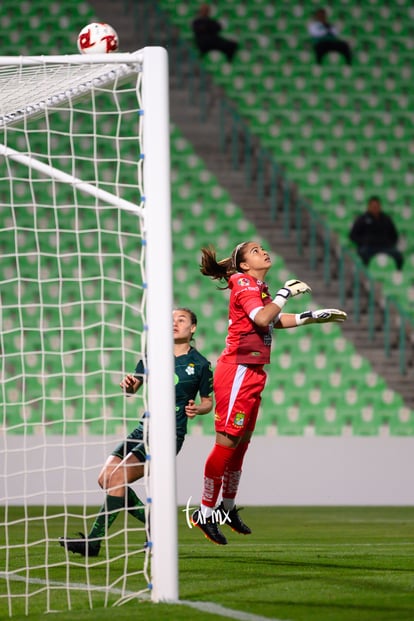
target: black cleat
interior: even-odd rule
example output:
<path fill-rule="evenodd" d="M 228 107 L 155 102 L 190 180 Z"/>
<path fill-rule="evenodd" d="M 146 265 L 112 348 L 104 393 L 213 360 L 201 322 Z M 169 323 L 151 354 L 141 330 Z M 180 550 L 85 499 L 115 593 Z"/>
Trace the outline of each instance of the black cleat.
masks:
<path fill-rule="evenodd" d="M 220 545 L 226 545 L 227 541 L 224 535 L 221 533 L 213 516 L 208 518 L 203 517 L 202 512 L 198 509 L 193 512 L 193 513 L 190 519 L 192 525 L 197 527 L 201 529 L 204 533 L 205 537 L 214 543 Z"/>
<path fill-rule="evenodd" d="M 251 530 L 242 520 L 239 515 L 240 510 L 235 507 L 227 512 L 224 508 L 222 501 L 215 511 L 220 513 L 220 524 L 226 524 L 235 532 L 245 535 L 251 534 Z"/>
<path fill-rule="evenodd" d="M 61 546 L 66 548 L 70 552 L 81 554 L 83 556 L 94 557 L 98 556 L 100 549 L 100 542 L 101 541 L 97 540 L 93 542 L 88 541 L 83 533 L 79 532 L 79 538 L 69 538 L 61 537 L 59 540 Z"/>

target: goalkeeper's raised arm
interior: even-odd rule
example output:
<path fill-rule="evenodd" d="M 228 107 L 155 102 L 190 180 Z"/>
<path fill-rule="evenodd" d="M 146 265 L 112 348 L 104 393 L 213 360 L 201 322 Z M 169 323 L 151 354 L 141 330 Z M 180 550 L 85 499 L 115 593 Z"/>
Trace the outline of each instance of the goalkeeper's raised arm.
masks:
<path fill-rule="evenodd" d="M 316 323 L 332 323 L 330 322 L 341 323 L 347 319 L 347 313 L 339 309 L 325 308 L 326 309 L 308 310 L 298 314 L 280 313 L 274 323 L 274 327 L 277 329 L 291 328 Z"/>

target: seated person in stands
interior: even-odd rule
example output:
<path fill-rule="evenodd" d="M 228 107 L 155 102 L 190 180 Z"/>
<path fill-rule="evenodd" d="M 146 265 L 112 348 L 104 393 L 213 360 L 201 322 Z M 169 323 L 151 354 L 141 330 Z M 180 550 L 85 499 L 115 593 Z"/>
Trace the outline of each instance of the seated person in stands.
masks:
<path fill-rule="evenodd" d="M 403 265 L 403 254 L 397 249 L 398 233 L 391 217 L 382 211 L 381 201 L 378 196 L 371 196 L 368 201 L 366 212 L 357 217 L 353 224 L 349 235 L 351 240 L 356 244 L 358 253 L 365 265 L 368 265 L 372 257 L 377 254 L 382 253 L 388 254 L 394 259 L 397 269 L 401 270 Z"/>
<path fill-rule="evenodd" d="M 224 53 L 230 63 L 238 48 L 238 43 L 232 40 L 224 38 L 220 34 L 222 27 L 219 21 L 210 17 L 210 6 L 204 3 L 199 9 L 198 14 L 192 23 L 192 27 L 196 45 L 200 51 L 200 55 L 203 56 L 210 51 L 216 50 Z"/>
<path fill-rule="evenodd" d="M 326 9 L 320 8 L 315 11 L 313 20 L 308 27 L 308 31 L 311 36 L 317 64 L 321 64 L 325 55 L 331 52 L 337 52 L 344 57 L 348 65 L 352 65 L 352 54 L 351 49 L 348 43 L 338 37 L 338 29 L 328 21 Z"/>

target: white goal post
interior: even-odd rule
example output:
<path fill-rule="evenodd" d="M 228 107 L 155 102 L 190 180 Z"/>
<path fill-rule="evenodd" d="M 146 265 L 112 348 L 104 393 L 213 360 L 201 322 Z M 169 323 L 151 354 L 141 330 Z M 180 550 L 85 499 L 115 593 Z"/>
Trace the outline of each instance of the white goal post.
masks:
<path fill-rule="evenodd" d="M 85 559 L 85 585 L 89 606 L 93 608 L 93 591 L 104 592 L 105 605 L 117 605 L 147 591 L 154 602 L 178 600 L 178 585 L 174 370 L 172 319 L 173 306 L 170 177 L 168 54 L 162 47 L 146 47 L 133 53 L 28 57 L 0 57 L 0 197 L 2 249 L 7 248 L 1 263 L 0 309 L 2 362 L 0 380 L 2 408 L 0 422 L 0 510 L 5 537 L 0 537 L 1 583 L 0 606 L 14 616 L 15 611 L 28 613 L 31 600 L 44 591 L 45 612 L 55 611 L 54 594 L 61 588 L 52 571 L 63 571 L 62 590 L 71 609 L 76 584 L 71 584 L 70 568 L 78 572 L 80 563 L 72 561 L 58 545 L 48 514 L 49 504 L 65 506 L 65 515 L 60 516 L 63 530 L 71 520 L 71 492 L 64 492 L 68 483 L 66 450 L 72 446 L 89 455 L 100 422 L 105 430 L 96 442 L 99 458 L 90 465 L 83 465 L 80 482 L 91 475 L 96 484 L 98 461 L 106 447 L 124 440 L 113 429 L 129 432 L 145 410 L 148 429 L 145 493 L 148 542 L 142 553 L 143 570 L 130 569 L 128 548 L 119 555 L 119 575 L 107 568 L 108 583 L 97 585 Z M 145 359 L 147 376 L 138 398 L 124 399 L 118 383 L 140 356 Z M 34 543 L 28 534 L 32 521 L 30 506 L 42 504 L 44 533 Z M 18 524 L 11 514 L 14 504 L 24 505 L 23 540 L 14 550 L 13 530 Z M 133 588 L 123 573 L 143 574 L 146 586 Z M 86 365 L 91 352 L 106 363 L 100 373 Z M 102 422 L 85 405 L 89 396 L 101 405 Z M 41 544 L 45 556 L 32 565 L 30 547 Z M 85 520 L 91 489 L 78 490 L 84 500 Z M 35 473 L 34 458 L 40 448 L 43 466 Z M 125 517 L 125 544 L 134 545 Z M 61 382 L 54 399 L 47 386 Z M 16 595 L 14 588 L 16 580 L 25 584 Z M 111 421 L 112 403 L 116 412 L 116 425 Z M 39 349 L 33 348 L 33 336 L 38 337 Z M 56 563 L 53 545 L 62 556 Z M 88 394 L 89 379 L 94 381 L 92 392 Z M 108 362 L 112 352 L 119 362 Z M 78 432 L 73 437 L 68 430 L 71 426 Z M 60 368 L 68 372 L 58 378 Z M 106 336 L 114 337 L 107 347 Z M 64 455 L 60 465 L 54 461 Z"/>

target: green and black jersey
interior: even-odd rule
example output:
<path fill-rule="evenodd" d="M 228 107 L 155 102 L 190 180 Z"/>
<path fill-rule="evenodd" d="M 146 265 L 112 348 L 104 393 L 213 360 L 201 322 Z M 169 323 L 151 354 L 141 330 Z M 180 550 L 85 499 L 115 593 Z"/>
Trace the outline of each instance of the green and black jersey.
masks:
<path fill-rule="evenodd" d="M 175 372 L 174 376 L 175 384 L 175 395 L 176 433 L 177 437 L 184 437 L 187 432 L 187 425 L 188 419 L 185 412 L 185 408 L 189 400 L 195 400 L 198 393 L 202 397 L 207 397 L 212 395 L 213 389 L 213 375 L 211 365 L 207 359 L 194 348 L 192 346 L 188 353 L 180 356 L 175 356 Z M 142 377 L 144 373 L 144 365 L 142 361 L 139 361 L 135 370 L 135 375 Z"/>

